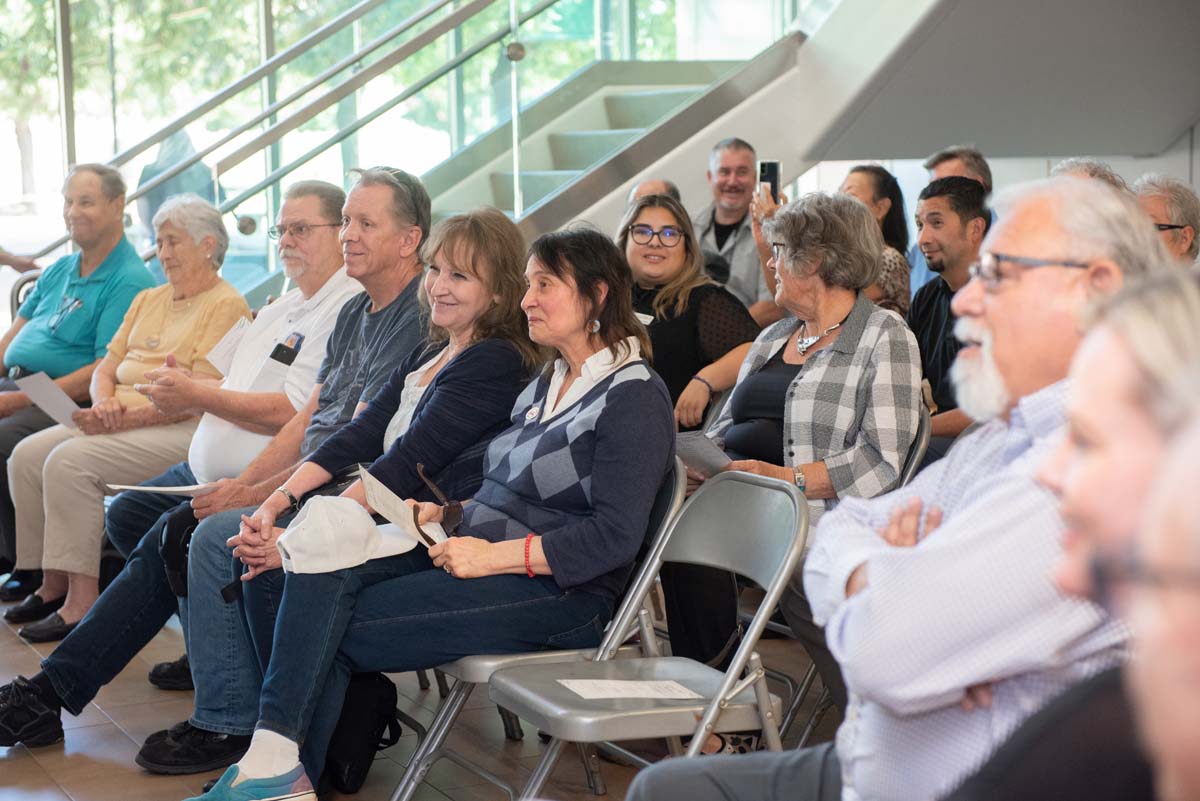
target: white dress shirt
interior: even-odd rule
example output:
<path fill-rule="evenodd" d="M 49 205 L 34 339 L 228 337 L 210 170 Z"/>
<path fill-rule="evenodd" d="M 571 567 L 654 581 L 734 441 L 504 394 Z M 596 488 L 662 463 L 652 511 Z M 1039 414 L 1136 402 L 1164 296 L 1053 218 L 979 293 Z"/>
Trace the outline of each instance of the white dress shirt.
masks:
<path fill-rule="evenodd" d="M 629 363 L 641 359 L 640 346 L 636 337 L 629 337 L 624 341 L 627 346 L 622 357 L 616 359 L 609 348 L 605 347 L 586 359 L 581 368 L 581 373 L 559 399 L 559 394 L 569 368 L 565 360 L 560 358 L 555 361 L 545 403 L 545 408 L 541 410 L 541 420 L 546 421 L 568 408 L 609 375 Z"/>
<path fill-rule="evenodd" d="M 836 740 L 843 779 L 843 801 L 918 801 L 942 797 L 978 768 L 1021 722 L 1063 689 L 1124 659 L 1128 630 L 1091 603 L 1064 596 L 1053 582 L 1064 530 L 1053 495 L 1034 481 L 1035 472 L 1064 429 L 1065 380 L 1021 399 L 1007 421 L 992 421 L 956 445 L 946 457 L 920 473 L 909 486 L 872 500 L 848 498 L 822 519 L 805 566 L 804 583 L 817 623 L 825 626 L 828 645 L 841 666 L 851 698 Z M 909 549 L 890 546 L 879 535 L 894 509 L 914 496 L 944 511 L 942 525 Z M 990 707 L 966 712 L 959 705 L 967 687 L 991 682 L 994 696 Z M 869 586 L 849 599 L 844 595 L 847 579 L 864 562 Z"/>

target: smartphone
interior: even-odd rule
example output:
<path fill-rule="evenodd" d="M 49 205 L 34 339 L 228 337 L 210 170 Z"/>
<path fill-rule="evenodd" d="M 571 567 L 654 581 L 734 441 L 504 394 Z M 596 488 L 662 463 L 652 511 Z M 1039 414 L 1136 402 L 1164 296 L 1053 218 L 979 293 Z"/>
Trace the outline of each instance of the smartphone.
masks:
<path fill-rule="evenodd" d="M 759 161 L 758 166 L 758 184 L 769 183 L 773 200 L 778 204 L 779 200 L 781 163 L 778 161 Z"/>

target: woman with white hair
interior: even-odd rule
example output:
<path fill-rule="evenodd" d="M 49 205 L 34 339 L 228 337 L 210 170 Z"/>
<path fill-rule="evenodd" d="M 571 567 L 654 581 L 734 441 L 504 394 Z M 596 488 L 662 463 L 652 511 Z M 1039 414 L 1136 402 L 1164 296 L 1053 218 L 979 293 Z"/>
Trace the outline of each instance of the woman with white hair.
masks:
<path fill-rule="evenodd" d="M 104 532 L 104 499 L 107 484 L 137 484 L 184 460 L 198 419 L 191 415 L 163 415 L 135 387 L 149 372 L 172 362 L 198 378 L 219 379 L 222 374 L 206 359 L 209 351 L 241 317 L 249 317 L 248 305 L 235 288 L 217 275 L 230 241 L 218 210 L 196 195 L 182 195 L 169 199 L 155 215 L 156 247 L 168 283 L 137 294 L 95 371 L 90 385 L 91 406 L 72 415 L 76 427 L 54 426 L 23 440 L 9 459 L 10 486 L 16 511 L 18 567 L 45 571 L 41 587 L 3 615 L 9 623 L 30 623 L 17 632 L 31 642 L 59 641 L 75 627 L 97 598 L 101 543 Z"/>

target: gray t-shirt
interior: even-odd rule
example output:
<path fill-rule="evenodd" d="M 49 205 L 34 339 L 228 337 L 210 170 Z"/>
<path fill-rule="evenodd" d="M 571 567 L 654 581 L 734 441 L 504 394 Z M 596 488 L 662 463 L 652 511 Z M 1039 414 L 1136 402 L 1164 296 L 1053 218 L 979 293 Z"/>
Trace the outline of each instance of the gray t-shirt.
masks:
<path fill-rule="evenodd" d="M 359 403 L 370 400 L 386 382 L 394 369 L 425 338 L 418 301 L 419 278 L 415 278 L 390 305 L 373 313 L 368 312 L 371 303 L 369 295 L 364 292 L 351 298 L 342 308 L 327 344 L 325 358 L 318 373 L 317 382 L 322 385 L 318 406 L 305 433 L 301 454 L 306 457 L 343 425 L 351 420 Z"/>

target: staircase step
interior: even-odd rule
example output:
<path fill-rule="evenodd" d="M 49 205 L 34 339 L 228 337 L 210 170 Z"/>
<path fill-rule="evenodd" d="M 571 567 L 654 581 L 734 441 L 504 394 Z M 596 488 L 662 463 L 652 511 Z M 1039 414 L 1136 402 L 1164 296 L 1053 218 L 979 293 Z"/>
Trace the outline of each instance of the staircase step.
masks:
<path fill-rule="evenodd" d="M 521 172 L 521 183 L 524 205 L 526 210 L 582 174 L 582 170 L 532 170 Z M 503 209 L 513 209 L 515 205 L 513 194 L 513 173 L 509 171 L 492 173 L 491 181 L 496 207 Z"/>
<path fill-rule="evenodd" d="M 605 98 L 606 110 L 612 129 L 649 128 L 700 93 L 704 87 L 697 86 L 665 89 L 627 92 L 611 95 Z"/>
<path fill-rule="evenodd" d="M 625 129 L 576 131 L 551 134 L 548 138 L 554 166 L 561 170 L 585 170 L 611 153 L 617 150 L 641 134 L 644 129 L 636 128 Z"/>

